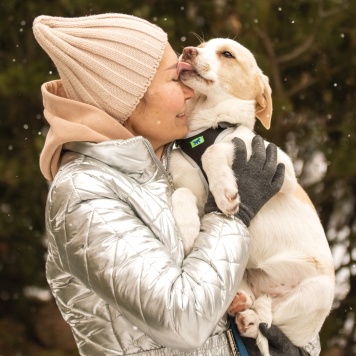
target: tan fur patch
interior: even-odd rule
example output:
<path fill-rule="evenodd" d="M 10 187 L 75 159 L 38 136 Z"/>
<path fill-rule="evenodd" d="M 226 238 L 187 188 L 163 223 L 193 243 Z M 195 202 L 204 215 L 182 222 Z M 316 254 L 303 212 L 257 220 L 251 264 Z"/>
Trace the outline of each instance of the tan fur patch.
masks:
<path fill-rule="evenodd" d="M 303 202 L 309 204 L 315 211 L 315 208 L 312 202 L 307 194 L 299 184 L 298 184 L 296 189 L 294 193 L 294 194 L 297 198 Z"/>
<path fill-rule="evenodd" d="M 255 100 L 257 95 L 256 94 L 259 88 L 257 87 L 256 82 L 257 82 L 254 76 L 251 76 L 251 74 L 246 67 L 244 60 L 239 60 L 242 56 L 233 52 L 232 48 L 223 47 L 218 49 L 216 53 L 219 59 L 220 63 L 220 67 L 218 73 L 219 78 L 225 89 L 232 95 L 237 98 L 244 100 Z M 224 51 L 228 51 L 232 53 L 237 58 L 225 58 L 221 55 Z"/>

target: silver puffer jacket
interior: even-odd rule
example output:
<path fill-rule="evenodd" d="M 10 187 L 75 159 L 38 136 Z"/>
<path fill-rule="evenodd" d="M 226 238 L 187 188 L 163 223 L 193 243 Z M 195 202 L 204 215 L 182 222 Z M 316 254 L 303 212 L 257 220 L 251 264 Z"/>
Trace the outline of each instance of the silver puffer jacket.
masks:
<path fill-rule="evenodd" d="M 170 197 L 172 192 L 165 166 L 156 157 L 149 143 L 140 136 L 125 140 L 113 140 L 95 144 L 79 142 L 66 144 L 62 164 L 51 185 L 46 208 L 46 220 L 48 236 L 47 278 L 59 308 L 65 320 L 70 324 L 81 355 L 215 355 L 231 355 L 224 332 L 227 328 L 225 313 L 237 290 L 243 274 L 249 251 L 249 241 L 247 229 L 241 222 L 218 214 L 207 214 L 202 221 L 202 229 L 191 254 L 184 258 L 181 240 L 172 215 Z M 169 159 L 169 152 L 164 156 Z"/>

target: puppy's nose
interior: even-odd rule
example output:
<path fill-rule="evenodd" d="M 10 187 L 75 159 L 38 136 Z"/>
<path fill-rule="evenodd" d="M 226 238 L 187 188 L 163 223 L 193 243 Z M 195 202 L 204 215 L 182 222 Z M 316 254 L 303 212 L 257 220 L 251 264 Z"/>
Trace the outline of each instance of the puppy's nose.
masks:
<path fill-rule="evenodd" d="M 196 48 L 191 46 L 189 47 L 185 47 L 183 50 L 183 60 L 190 59 L 192 59 L 197 56 L 198 52 Z"/>

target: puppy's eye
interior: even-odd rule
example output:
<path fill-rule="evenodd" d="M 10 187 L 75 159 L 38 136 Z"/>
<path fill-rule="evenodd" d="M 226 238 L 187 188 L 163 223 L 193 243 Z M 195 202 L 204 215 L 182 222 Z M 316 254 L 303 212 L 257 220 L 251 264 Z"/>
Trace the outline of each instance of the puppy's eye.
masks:
<path fill-rule="evenodd" d="M 221 53 L 223 57 L 228 58 L 235 58 L 233 54 L 231 52 L 227 51 L 224 51 Z"/>

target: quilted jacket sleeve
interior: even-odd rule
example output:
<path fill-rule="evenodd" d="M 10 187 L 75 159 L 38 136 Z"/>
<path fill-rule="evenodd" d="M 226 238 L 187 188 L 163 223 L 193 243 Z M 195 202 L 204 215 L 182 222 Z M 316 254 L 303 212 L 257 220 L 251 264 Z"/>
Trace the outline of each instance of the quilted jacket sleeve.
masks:
<path fill-rule="evenodd" d="M 51 192 L 47 208 L 47 219 L 50 244 L 53 250 L 57 251 L 62 270 L 80 280 L 84 287 L 94 292 L 113 307 L 121 311 L 123 315 L 146 334 L 163 346 L 186 350 L 200 347 L 210 335 L 226 311 L 237 290 L 247 262 L 249 243 L 247 230 L 240 221 L 216 214 L 210 214 L 203 217 L 201 233 L 191 254 L 184 259 L 178 259 L 154 232 L 154 219 L 151 227 L 137 216 L 139 207 L 124 197 L 118 198 L 118 193 L 100 184 L 96 178 L 83 174 L 75 179 L 68 178 L 56 183 Z M 159 215 L 161 220 L 173 221 L 169 208 L 163 208 Z M 166 234 L 178 234 L 172 222 L 172 228 L 161 227 Z M 144 188 L 136 191 L 131 191 L 130 195 L 145 195 Z M 90 189 L 80 189 L 76 187 L 90 187 Z M 132 190 L 132 186 L 123 189 Z M 179 237 L 173 236 L 179 242 Z"/>

